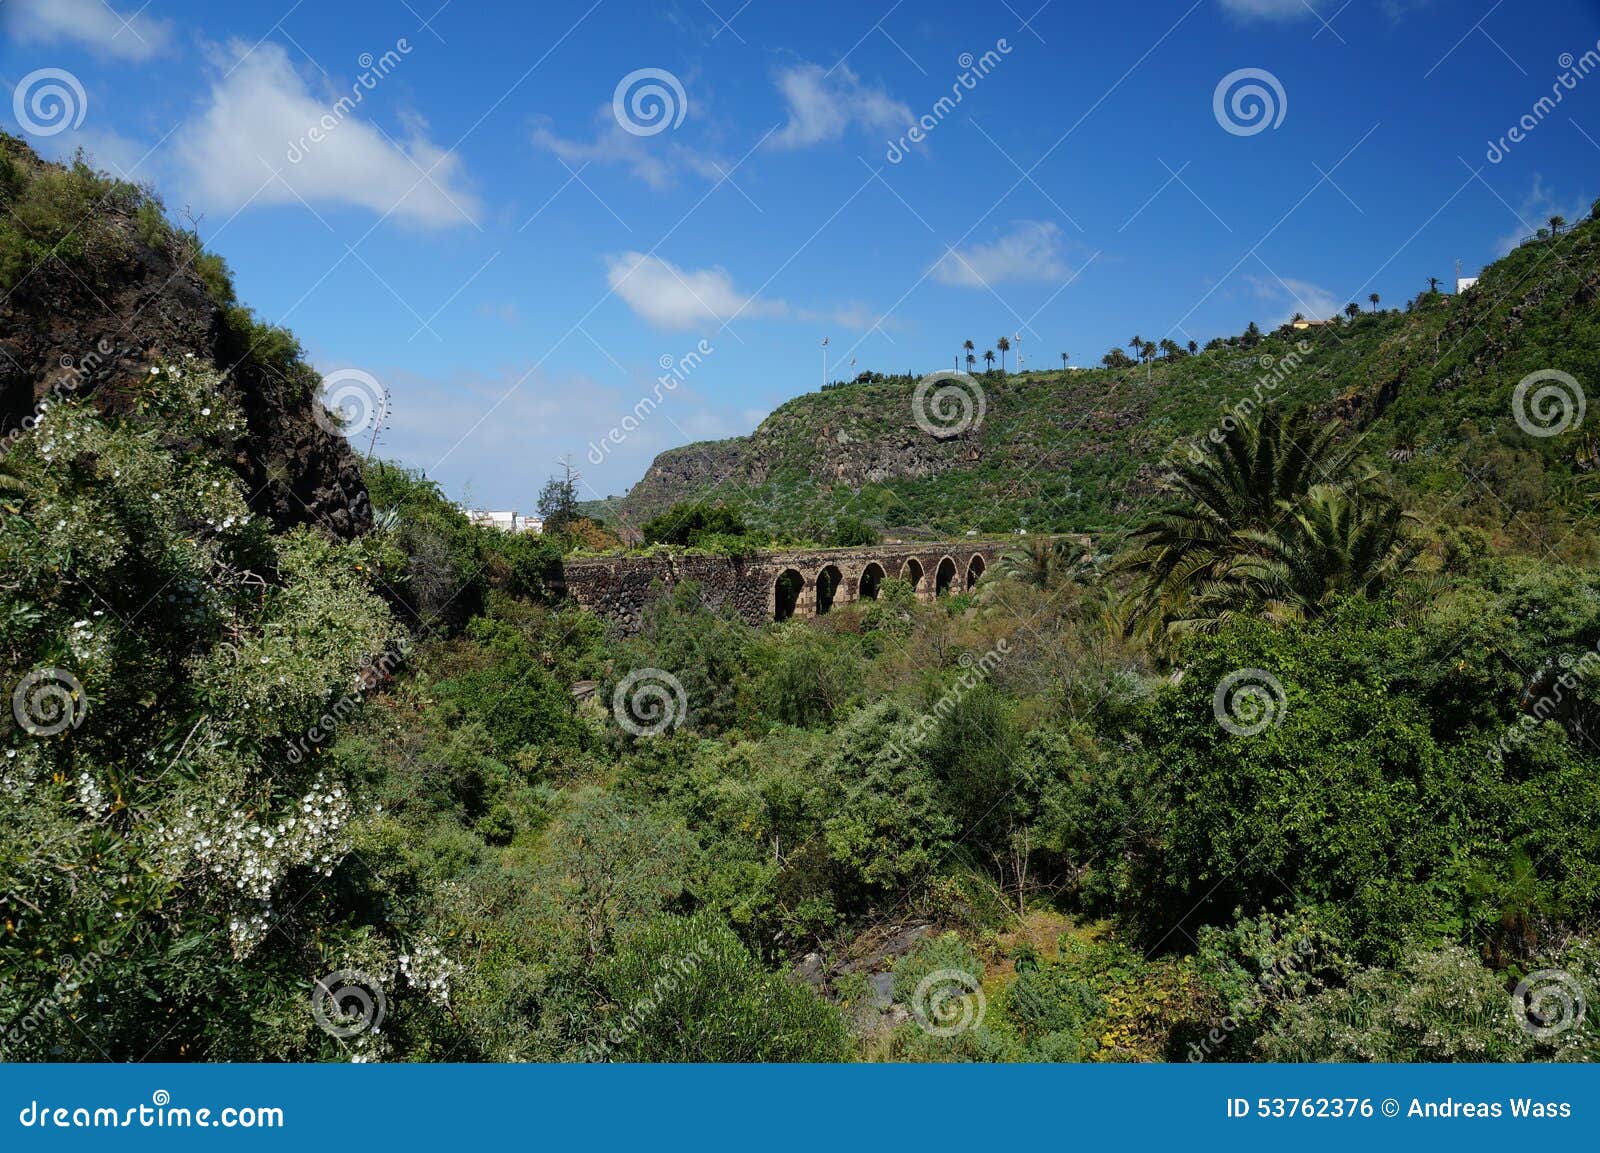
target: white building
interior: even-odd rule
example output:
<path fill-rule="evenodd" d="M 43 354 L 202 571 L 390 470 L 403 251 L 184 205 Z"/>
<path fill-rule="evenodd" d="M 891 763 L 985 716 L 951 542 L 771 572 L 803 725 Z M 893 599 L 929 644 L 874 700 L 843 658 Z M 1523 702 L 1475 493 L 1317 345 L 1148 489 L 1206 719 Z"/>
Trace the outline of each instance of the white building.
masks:
<path fill-rule="evenodd" d="M 501 511 L 491 510 L 466 509 L 465 512 L 471 523 L 505 532 L 526 532 L 542 534 L 544 526 L 542 519 L 536 516 L 521 516 L 514 510 Z"/>
<path fill-rule="evenodd" d="M 1456 279 L 1456 293 L 1459 294 L 1475 286 L 1478 282 L 1479 277 L 1464 277 L 1458 276 Z"/>

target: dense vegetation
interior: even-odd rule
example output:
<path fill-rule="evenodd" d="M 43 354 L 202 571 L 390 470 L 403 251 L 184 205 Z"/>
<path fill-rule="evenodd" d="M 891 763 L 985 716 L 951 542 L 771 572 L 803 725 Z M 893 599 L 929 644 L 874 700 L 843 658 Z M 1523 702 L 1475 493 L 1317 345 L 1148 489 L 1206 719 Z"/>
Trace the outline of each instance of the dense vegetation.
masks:
<path fill-rule="evenodd" d="M 1141 469 L 1160 477 L 1125 549 L 1031 536 L 970 591 L 925 603 L 902 581 L 822 617 L 752 629 L 708 610 L 690 584 L 655 599 L 637 636 L 620 637 L 555 595 L 556 544 L 586 548 L 572 501 L 551 490 L 567 521 L 548 541 L 471 526 L 431 483 L 390 464 L 367 468 L 376 529 L 349 543 L 263 524 L 230 464 L 242 429 L 211 364 L 157 362 L 125 412 L 63 401 L 9 448 L 0 471 L 0 638 L 9 695 L 0 786 L 0 1041 L 7 1056 L 34 1059 L 770 1060 L 1595 1059 L 1595 1022 L 1562 1018 L 1556 989 L 1600 994 L 1599 583 L 1586 479 L 1599 461 L 1582 428 L 1535 437 L 1510 418 L 1517 376 L 1547 366 L 1595 380 L 1596 223 L 1589 223 L 1489 269 L 1474 297 L 1432 297 L 1316 336 L 1319 372 L 1196 444 L 1199 417 L 1247 393 L 1266 337 L 1082 379 L 1146 390 L 1138 462 L 1106 447 L 1027 497 L 1040 522 L 1093 528 L 1118 479 Z M 729 504 L 674 509 L 646 533 L 664 543 L 739 546 L 754 521 Z M 383 1010 L 381 1030 L 313 1011 L 315 983 L 338 976 Z M 980 470 L 896 499 L 971 514 L 990 482 Z M 869 515 L 800 501 L 789 524 L 870 540 Z M 1342 432 L 1294 405 L 1298 388 L 1339 398 Z M 1065 453 L 1073 442 L 1048 415 L 1011 429 Z M 1496 334 L 1493 359 L 1466 357 L 1467 320 Z M 869 407 L 881 381 L 828 392 Z M 1047 382 L 995 378 L 1024 397 Z M 1514 1009 L 1511 991 L 1528 978 L 1533 1002 Z"/>

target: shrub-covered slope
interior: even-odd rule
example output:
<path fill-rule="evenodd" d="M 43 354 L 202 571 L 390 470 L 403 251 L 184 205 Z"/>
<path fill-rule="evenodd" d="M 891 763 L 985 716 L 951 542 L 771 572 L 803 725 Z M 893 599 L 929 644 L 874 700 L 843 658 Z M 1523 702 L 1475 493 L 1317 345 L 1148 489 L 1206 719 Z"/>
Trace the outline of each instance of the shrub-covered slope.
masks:
<path fill-rule="evenodd" d="M 1024 524 L 1037 530 L 1088 531 L 1124 526 L 1138 516 L 1161 478 L 1161 455 L 1207 434 L 1229 411 L 1268 399 L 1312 404 L 1368 433 L 1375 448 L 1395 452 L 1405 477 L 1427 487 L 1431 473 L 1487 451 L 1477 440 L 1514 434 L 1511 393 L 1525 374 L 1554 367 L 1586 382 L 1600 381 L 1599 226 L 1591 220 L 1560 236 L 1528 243 L 1486 270 L 1475 288 L 1457 297 L 1425 291 L 1407 305 L 1326 326 L 1214 341 L 1201 353 L 1134 367 L 980 375 L 985 409 L 982 419 L 962 434 L 941 440 L 920 429 L 913 416 L 913 377 L 841 386 L 795 398 L 777 409 L 748 437 L 685 446 L 665 452 L 608 515 L 636 525 L 682 499 L 721 499 L 742 506 L 754 527 L 788 531 L 850 511 L 890 528 L 1007 531 Z M 1557 437 L 1539 450 L 1552 463 L 1571 446 Z"/>

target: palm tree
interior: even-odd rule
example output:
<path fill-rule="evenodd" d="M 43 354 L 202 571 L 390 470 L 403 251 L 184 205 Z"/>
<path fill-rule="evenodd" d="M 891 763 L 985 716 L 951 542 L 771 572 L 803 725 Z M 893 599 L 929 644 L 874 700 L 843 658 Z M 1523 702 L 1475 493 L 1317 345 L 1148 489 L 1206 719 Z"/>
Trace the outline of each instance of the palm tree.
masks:
<path fill-rule="evenodd" d="M 986 371 L 992 371 L 993 364 L 995 357 L 993 350 L 986 350 L 983 354 L 983 358 L 986 364 Z"/>
<path fill-rule="evenodd" d="M 1301 312 L 1297 311 L 1290 317 L 1290 323 L 1293 324 L 1304 320 L 1306 316 Z"/>
<path fill-rule="evenodd" d="M 1376 312 L 1378 306 L 1380 302 L 1381 298 L 1379 294 L 1374 292 L 1369 295 L 1369 301 L 1372 307 L 1372 311 Z"/>
<path fill-rule="evenodd" d="M 1349 319 L 1353 320 L 1360 315 L 1359 305 L 1354 302 L 1350 302 L 1345 309 L 1345 314 Z"/>
<path fill-rule="evenodd" d="M 1033 536 L 1015 549 L 1002 554 L 996 561 L 996 574 L 1000 579 L 1046 589 L 1081 574 L 1092 560 L 1088 552 L 1069 539 Z"/>
<path fill-rule="evenodd" d="M 1277 407 L 1268 407 L 1258 417 L 1242 416 L 1202 460 L 1179 459 L 1167 486 L 1175 499 L 1133 534 L 1136 545 L 1116 566 L 1141 577 L 1128 622 L 1129 632 L 1144 626 L 1163 639 L 1215 625 L 1231 613 L 1260 605 L 1270 614 L 1311 613 L 1330 592 L 1356 587 L 1347 574 L 1359 573 L 1362 579 L 1384 577 L 1401 561 L 1388 555 L 1400 546 L 1398 512 L 1337 440 L 1337 423 L 1319 421 L 1305 408 L 1287 416 Z M 1340 540 L 1351 546 L 1343 560 L 1330 549 Z"/>
<path fill-rule="evenodd" d="M 1313 485 L 1303 500 L 1265 530 L 1245 530 L 1240 539 L 1256 548 L 1231 564 L 1219 583 L 1195 597 L 1196 621 L 1208 620 L 1247 605 L 1260 605 L 1269 618 L 1281 621 L 1302 621 L 1318 614 L 1329 598 L 1341 593 L 1379 594 L 1410 569 L 1421 547 L 1404 537 L 1403 526 L 1410 516 L 1389 499 L 1378 499 L 1335 485 Z"/>
<path fill-rule="evenodd" d="M 1007 337 L 1002 335 L 996 342 L 996 347 L 1000 353 L 1001 365 L 1001 372 L 1005 373 L 1005 354 L 1011 347 L 1011 342 Z"/>
<path fill-rule="evenodd" d="M 1169 338 L 1162 338 L 1159 343 L 1159 349 L 1164 359 L 1171 360 L 1181 354 L 1182 350 L 1180 346 L 1174 341 Z"/>
<path fill-rule="evenodd" d="M 1190 355 L 1196 355 L 1199 350 L 1198 343 L 1192 339 L 1187 342 L 1187 350 Z"/>
<path fill-rule="evenodd" d="M 974 359 L 975 344 L 971 339 L 966 339 L 962 346 L 963 351 L 966 355 L 966 360 L 970 365 Z"/>
<path fill-rule="evenodd" d="M 975 355 L 971 352 L 967 352 L 965 359 L 969 373 L 975 366 L 976 360 Z"/>
<path fill-rule="evenodd" d="M 1137 334 L 1128 342 L 1127 347 L 1134 351 L 1135 356 L 1141 355 L 1141 351 L 1145 343 L 1143 337 Z"/>
<path fill-rule="evenodd" d="M 1548 223 L 1552 237 L 1558 236 L 1561 230 L 1567 223 L 1566 219 L 1563 215 L 1556 214 L 1548 218 Z"/>
<path fill-rule="evenodd" d="M 1063 370 L 1065 371 L 1069 357 L 1069 353 L 1063 352 L 1059 354 L 1062 362 Z"/>

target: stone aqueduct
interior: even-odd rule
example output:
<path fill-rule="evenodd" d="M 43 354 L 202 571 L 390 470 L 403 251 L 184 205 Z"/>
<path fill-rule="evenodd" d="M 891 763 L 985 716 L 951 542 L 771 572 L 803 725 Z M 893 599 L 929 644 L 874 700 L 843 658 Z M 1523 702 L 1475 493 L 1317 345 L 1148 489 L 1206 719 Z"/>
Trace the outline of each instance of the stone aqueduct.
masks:
<path fill-rule="evenodd" d="M 646 603 L 656 594 L 686 580 L 698 583 L 703 599 L 713 608 L 731 606 L 743 620 L 753 625 L 790 618 L 823 615 L 834 606 L 876 597 L 883 583 L 894 578 L 909 581 L 919 599 L 928 600 L 971 587 L 1007 545 L 1003 542 L 972 541 L 772 552 L 737 558 L 674 555 L 570 560 L 564 563 L 565 592 L 579 604 L 630 633 L 638 629 Z"/>

